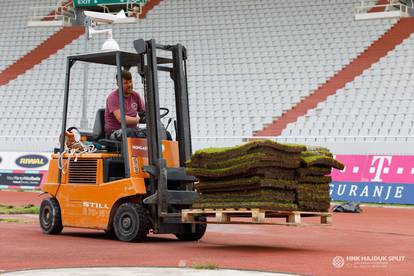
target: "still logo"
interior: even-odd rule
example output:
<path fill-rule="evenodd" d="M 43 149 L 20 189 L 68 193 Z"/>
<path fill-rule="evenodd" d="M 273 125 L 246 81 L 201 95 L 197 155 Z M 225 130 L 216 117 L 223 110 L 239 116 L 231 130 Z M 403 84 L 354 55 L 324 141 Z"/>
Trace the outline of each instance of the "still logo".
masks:
<path fill-rule="evenodd" d="M 83 203 L 82 201 L 82 206 L 86 208 L 90 208 L 103 209 L 109 209 L 109 206 L 105 203 L 90 202 L 84 201 Z"/>

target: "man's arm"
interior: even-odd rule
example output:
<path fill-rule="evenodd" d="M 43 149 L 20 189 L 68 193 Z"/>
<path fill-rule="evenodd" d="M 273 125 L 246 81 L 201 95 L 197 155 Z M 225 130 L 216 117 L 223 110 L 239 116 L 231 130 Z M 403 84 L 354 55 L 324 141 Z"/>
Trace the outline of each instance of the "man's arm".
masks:
<path fill-rule="evenodd" d="M 136 117 L 132 117 L 127 115 L 125 117 L 127 126 L 128 125 L 138 125 L 140 118 L 138 114 L 137 115 Z M 118 122 L 121 123 L 121 118 L 120 109 L 118 109 L 113 112 L 113 113 Z"/>
<path fill-rule="evenodd" d="M 145 111 L 145 102 L 139 94 L 137 92 L 138 98 L 138 110 L 139 112 L 144 111 Z"/>

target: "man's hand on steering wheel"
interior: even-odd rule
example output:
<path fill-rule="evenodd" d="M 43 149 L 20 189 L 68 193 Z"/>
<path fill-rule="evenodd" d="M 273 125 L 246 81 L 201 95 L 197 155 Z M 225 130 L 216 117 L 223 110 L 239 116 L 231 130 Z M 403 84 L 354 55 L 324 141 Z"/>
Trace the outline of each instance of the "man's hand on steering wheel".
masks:
<path fill-rule="evenodd" d="M 146 122 L 146 113 L 145 111 L 141 111 L 137 113 L 140 118 L 139 123 L 141 124 L 145 124 Z M 165 112 L 160 114 L 160 119 L 161 119 L 168 115 L 169 113 L 169 109 L 165 107 L 162 107 L 159 109 Z"/>

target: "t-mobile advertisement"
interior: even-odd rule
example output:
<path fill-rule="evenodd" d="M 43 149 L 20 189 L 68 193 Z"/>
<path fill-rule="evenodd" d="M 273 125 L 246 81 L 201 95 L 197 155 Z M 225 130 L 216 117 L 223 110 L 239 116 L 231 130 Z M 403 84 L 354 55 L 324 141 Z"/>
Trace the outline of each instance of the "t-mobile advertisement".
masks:
<path fill-rule="evenodd" d="M 371 155 L 338 155 L 335 157 L 345 165 L 345 169 L 341 171 L 337 170 L 333 170 L 332 174 L 331 193 L 332 200 L 381 203 L 414 204 L 414 156 L 393 156 L 389 155 L 385 156 Z"/>
<path fill-rule="evenodd" d="M 33 153 L 11 152 L 0 152 L 0 189 L 11 189 L 15 188 L 28 189 L 39 189 L 40 184 L 45 180 L 51 153 Z"/>

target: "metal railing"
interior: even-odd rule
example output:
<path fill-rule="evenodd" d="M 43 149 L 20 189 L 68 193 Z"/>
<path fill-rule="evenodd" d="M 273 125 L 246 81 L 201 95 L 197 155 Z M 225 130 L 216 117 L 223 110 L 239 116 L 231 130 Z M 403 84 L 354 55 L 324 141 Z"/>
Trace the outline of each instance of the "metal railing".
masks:
<path fill-rule="evenodd" d="M 72 18 L 76 19 L 76 14 L 74 10 L 72 5 L 73 5 L 72 1 L 67 2 L 61 2 L 55 5 L 37 6 L 33 6 L 29 8 L 32 12 L 28 19 L 29 22 L 44 22 L 57 21 L 62 22 L 63 25 L 69 25 Z"/>
<path fill-rule="evenodd" d="M 148 1 L 146 0 L 139 0 L 141 1 L 135 0 L 127 0 L 121 5 L 125 5 L 125 9 L 127 14 L 128 12 L 128 16 L 132 13 L 140 14 L 142 10 L 142 6 Z M 109 7 L 111 4 L 100 4 L 98 6 L 102 7 L 106 13 L 111 13 Z M 121 4 L 117 3 L 112 4 L 113 5 L 117 5 L 118 6 Z"/>
<path fill-rule="evenodd" d="M 408 11 L 409 7 L 406 5 L 399 2 L 392 1 L 388 4 L 372 5 L 368 5 L 363 1 L 362 0 L 360 6 L 358 6 L 354 7 L 355 14 L 363 14 L 374 8 L 384 8 L 384 12 L 393 11 L 400 11 L 403 13 L 408 13 Z"/>

